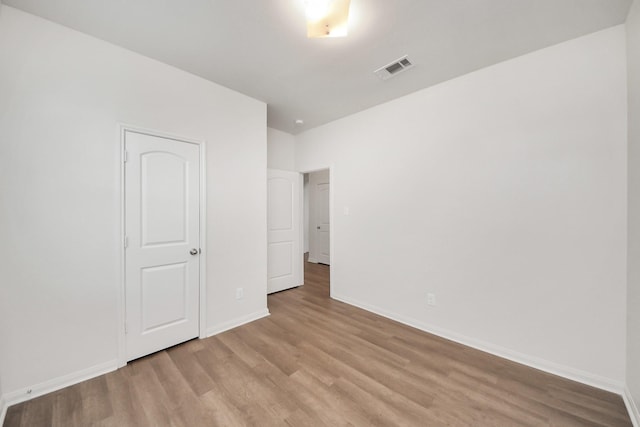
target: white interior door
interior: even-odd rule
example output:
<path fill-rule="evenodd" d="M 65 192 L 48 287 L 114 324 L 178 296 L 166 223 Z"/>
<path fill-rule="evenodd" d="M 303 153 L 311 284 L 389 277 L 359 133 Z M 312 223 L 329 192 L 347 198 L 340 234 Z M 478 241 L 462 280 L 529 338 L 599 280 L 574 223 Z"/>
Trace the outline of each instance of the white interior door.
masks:
<path fill-rule="evenodd" d="M 268 273 L 267 292 L 271 293 L 303 285 L 303 262 L 302 243 L 303 239 L 302 226 L 302 177 L 301 173 L 269 169 L 268 174 Z"/>
<path fill-rule="evenodd" d="M 199 211 L 200 153 L 198 145 L 186 142 L 134 132 L 125 131 L 125 223 L 126 245 L 125 265 L 126 355 L 128 361 L 197 337 L 199 333 L 199 234 Z"/>
<path fill-rule="evenodd" d="M 310 180 L 309 184 L 311 188 L 310 201 L 310 215 L 312 219 L 310 221 L 310 237 L 311 235 L 309 261 L 330 265 L 330 194 L 329 171 L 324 171 L 314 172 L 310 174 Z"/>

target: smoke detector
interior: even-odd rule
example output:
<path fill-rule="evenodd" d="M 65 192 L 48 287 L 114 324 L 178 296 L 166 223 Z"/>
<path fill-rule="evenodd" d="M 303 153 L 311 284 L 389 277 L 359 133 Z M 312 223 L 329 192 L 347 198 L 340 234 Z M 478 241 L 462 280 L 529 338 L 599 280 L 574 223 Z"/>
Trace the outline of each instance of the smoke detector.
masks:
<path fill-rule="evenodd" d="M 414 66 L 414 64 L 409 60 L 407 55 L 402 57 L 374 71 L 374 73 L 383 80 L 386 80 Z"/>

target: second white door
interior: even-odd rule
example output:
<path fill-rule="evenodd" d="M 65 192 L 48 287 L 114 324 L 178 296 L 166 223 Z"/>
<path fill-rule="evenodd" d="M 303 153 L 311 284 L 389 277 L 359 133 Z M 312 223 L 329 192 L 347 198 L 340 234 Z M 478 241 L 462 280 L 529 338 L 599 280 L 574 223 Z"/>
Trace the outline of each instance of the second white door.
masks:
<path fill-rule="evenodd" d="M 191 143 L 129 131 L 125 131 L 125 233 L 126 237 L 125 262 L 126 358 L 130 360 L 149 354 L 199 336 L 199 325 L 200 207 L 200 173 L 199 146 Z"/>

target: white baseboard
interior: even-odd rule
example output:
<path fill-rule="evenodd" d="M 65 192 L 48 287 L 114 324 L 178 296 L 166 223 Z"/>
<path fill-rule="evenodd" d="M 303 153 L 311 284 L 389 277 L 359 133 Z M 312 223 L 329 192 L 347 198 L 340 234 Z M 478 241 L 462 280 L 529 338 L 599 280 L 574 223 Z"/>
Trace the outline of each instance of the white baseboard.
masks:
<path fill-rule="evenodd" d="M 317 259 L 310 256 L 309 256 L 307 260 L 308 262 L 317 264 L 318 262 L 318 260 Z"/>
<path fill-rule="evenodd" d="M 228 321 L 222 323 L 214 326 L 207 329 L 207 337 L 209 337 L 226 331 L 251 322 L 271 315 L 267 308 L 259 311 Z"/>
<path fill-rule="evenodd" d="M 429 325 L 415 319 L 409 318 L 366 303 L 362 303 L 353 299 L 332 293 L 332 298 L 337 300 L 366 310 L 398 322 L 447 339 L 527 366 L 591 386 L 618 394 L 623 394 L 624 383 L 542 359 L 534 357 L 499 346 L 447 330 Z"/>
<path fill-rule="evenodd" d="M 625 385 L 624 392 L 622 395 L 624 402 L 626 406 L 633 425 L 635 427 L 640 427 L 640 413 L 631 393 L 628 387 Z"/>
<path fill-rule="evenodd" d="M 117 360 L 113 360 L 79 371 L 27 387 L 2 395 L 5 407 L 32 399 L 58 390 L 68 386 L 76 384 L 112 371 L 116 370 L 118 366 Z"/>
<path fill-rule="evenodd" d="M 8 405 L 6 403 L 4 396 L 0 396 L 0 425 L 1 427 L 4 423 L 4 422 L 6 415 Z"/>
<path fill-rule="evenodd" d="M 8 407 L 58 390 L 104 374 L 118 369 L 118 360 L 113 360 L 89 368 L 40 383 L 11 392 L 0 396 L 0 427 L 3 423 Z M 211 336 L 270 315 L 268 309 L 264 309 L 223 323 L 207 329 L 207 336 Z"/>

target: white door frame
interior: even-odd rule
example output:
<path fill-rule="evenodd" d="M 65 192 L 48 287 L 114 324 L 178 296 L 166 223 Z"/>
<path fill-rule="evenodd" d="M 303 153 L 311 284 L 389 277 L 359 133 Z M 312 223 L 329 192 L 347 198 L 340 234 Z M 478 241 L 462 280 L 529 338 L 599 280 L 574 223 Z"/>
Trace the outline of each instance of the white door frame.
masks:
<path fill-rule="evenodd" d="M 126 319 L 125 288 L 126 284 L 125 277 L 125 262 L 126 258 L 125 243 L 125 135 L 127 131 L 180 141 L 194 144 L 198 146 L 200 159 L 200 175 L 199 180 L 200 192 L 199 211 L 200 245 L 201 253 L 199 267 L 199 339 L 206 338 L 206 262 L 207 258 L 206 237 L 206 141 L 196 140 L 156 130 L 148 129 L 121 123 L 118 125 L 120 200 L 120 226 L 118 243 L 119 263 L 119 280 L 117 286 L 117 317 L 116 321 L 118 340 L 118 348 L 117 359 L 119 368 L 127 365 L 125 326 Z"/>
<path fill-rule="evenodd" d="M 329 254 L 330 262 L 329 268 L 330 270 L 330 279 L 334 276 L 335 253 L 334 248 L 334 206 L 334 165 L 332 164 L 326 166 L 322 166 L 308 170 L 298 171 L 303 174 L 311 173 L 325 170 L 329 170 L 329 212 L 330 230 L 329 234 L 330 244 L 330 256 Z M 334 286 L 331 279 L 330 280 L 330 297 L 333 298 L 334 291 L 333 293 Z M 309 234 L 309 229 L 305 231 Z"/>

